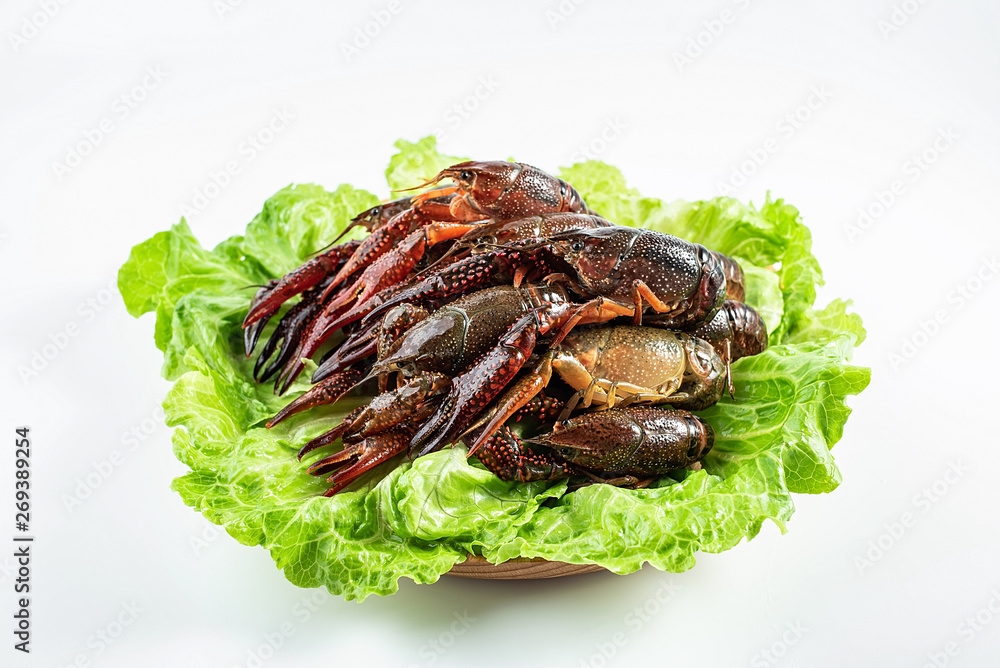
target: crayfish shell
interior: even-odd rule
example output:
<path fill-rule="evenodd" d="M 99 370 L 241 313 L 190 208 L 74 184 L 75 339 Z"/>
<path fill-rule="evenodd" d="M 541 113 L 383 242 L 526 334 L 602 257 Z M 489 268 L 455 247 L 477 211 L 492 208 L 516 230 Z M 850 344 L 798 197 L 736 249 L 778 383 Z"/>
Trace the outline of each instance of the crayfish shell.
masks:
<path fill-rule="evenodd" d="M 498 564 L 490 563 L 483 557 L 470 554 L 465 561 L 455 565 L 447 574 L 456 577 L 475 579 L 516 580 L 547 579 L 589 573 L 605 570 L 602 566 L 591 564 L 573 564 L 549 561 L 540 558 L 532 559 L 515 559 Z"/>

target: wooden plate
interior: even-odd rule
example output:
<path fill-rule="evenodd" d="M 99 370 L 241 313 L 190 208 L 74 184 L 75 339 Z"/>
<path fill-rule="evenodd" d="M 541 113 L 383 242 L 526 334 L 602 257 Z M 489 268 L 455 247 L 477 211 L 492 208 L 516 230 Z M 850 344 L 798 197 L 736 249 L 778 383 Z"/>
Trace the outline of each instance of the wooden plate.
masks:
<path fill-rule="evenodd" d="M 492 564 L 481 556 L 469 555 L 464 562 L 457 564 L 446 574 L 457 577 L 479 579 L 520 580 L 553 578 L 594 572 L 605 569 L 601 566 L 590 564 L 569 564 L 562 562 L 553 562 L 542 559 L 515 559 L 499 564 Z"/>

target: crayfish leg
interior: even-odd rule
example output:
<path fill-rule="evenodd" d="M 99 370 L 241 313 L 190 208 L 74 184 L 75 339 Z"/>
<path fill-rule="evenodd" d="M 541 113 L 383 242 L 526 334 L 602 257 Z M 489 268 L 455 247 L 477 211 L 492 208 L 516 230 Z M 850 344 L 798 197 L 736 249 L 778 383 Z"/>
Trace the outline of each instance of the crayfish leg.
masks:
<path fill-rule="evenodd" d="M 613 486 L 629 489 L 639 489 L 646 488 L 658 478 L 654 477 L 639 477 L 627 475 L 610 478 L 603 478 L 595 474 L 584 469 L 579 470 L 590 479 L 589 480 L 569 485 L 567 489 L 573 491 L 594 484 L 607 484 Z"/>
<path fill-rule="evenodd" d="M 410 446 L 411 456 L 423 456 L 454 440 L 465 428 L 516 375 L 532 352 L 535 344 L 538 330 L 536 309 L 516 321 L 501 338 L 497 346 L 485 354 L 466 372 L 453 380 L 451 391 L 438 409 L 420 428 L 414 436 Z"/>
<path fill-rule="evenodd" d="M 469 449 L 468 456 L 472 455 L 511 417 L 536 397 L 541 390 L 550 382 L 552 374 L 552 354 L 545 355 L 537 367 L 512 386 L 496 404 L 494 408 L 465 432 L 467 434 L 482 427 Z"/>
<path fill-rule="evenodd" d="M 725 344 L 725 351 L 723 356 L 723 361 L 725 368 L 727 387 L 731 399 L 735 399 L 735 390 L 732 378 L 731 366 L 732 356 L 732 343 L 730 339 L 726 339 Z"/>
<path fill-rule="evenodd" d="M 475 454 L 485 467 L 503 480 L 524 482 L 556 479 L 569 476 L 573 473 L 564 462 L 549 454 L 532 453 L 524 449 L 519 438 L 504 424 L 491 436 L 486 440 L 484 446 Z"/>
<path fill-rule="evenodd" d="M 608 299 L 604 297 L 597 297 L 564 313 L 550 323 L 550 329 L 558 328 L 557 333 L 550 344 L 551 347 L 555 347 L 562 343 L 566 336 L 579 324 L 590 324 L 607 322 L 621 316 L 634 316 L 634 310 L 630 307 Z"/>
<path fill-rule="evenodd" d="M 382 316 L 395 306 L 405 302 L 424 304 L 433 299 L 442 299 L 471 292 L 490 283 L 501 268 L 497 253 L 483 253 L 454 262 L 435 273 L 427 276 L 412 286 L 403 290 L 375 308 L 365 317 L 364 324 L 368 324 Z"/>
<path fill-rule="evenodd" d="M 658 313 L 664 313 L 673 310 L 671 306 L 665 303 L 656 296 L 648 285 L 643 280 L 635 280 L 632 285 L 632 296 L 634 303 L 634 324 L 639 327 L 642 322 L 643 302 L 647 303 Z"/>

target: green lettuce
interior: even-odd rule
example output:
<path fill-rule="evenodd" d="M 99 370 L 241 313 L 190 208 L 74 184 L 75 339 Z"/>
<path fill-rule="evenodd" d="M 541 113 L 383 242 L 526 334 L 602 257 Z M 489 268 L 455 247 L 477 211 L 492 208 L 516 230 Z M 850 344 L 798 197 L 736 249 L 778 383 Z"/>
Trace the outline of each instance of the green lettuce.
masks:
<path fill-rule="evenodd" d="M 527 557 L 600 565 L 617 573 L 631 573 L 647 563 L 674 573 L 693 567 L 696 551 L 720 552 L 756 535 L 767 519 L 783 529 L 794 508 L 792 494 L 832 491 L 842 479 L 829 449 L 840 439 L 850 410 L 844 399 L 868 386 L 870 370 L 848 364 L 853 350 L 866 336 L 860 318 L 840 299 L 817 311 L 813 302 L 823 275 L 811 251 L 811 237 L 794 206 L 769 198 L 759 209 L 729 198 L 667 203 L 630 189 L 618 169 L 593 160 L 564 169 L 560 175 L 575 185 L 594 209 L 615 222 L 669 232 L 739 258 L 747 274 L 747 301 L 760 311 L 772 335 L 770 349 L 733 365 L 736 394 L 702 413 L 717 431 L 716 445 L 699 471 L 677 471 L 642 491 L 595 485 L 568 492 L 565 480 L 523 484 L 500 481 L 459 446 L 406 462 L 385 464 L 358 489 L 325 499 L 325 481 L 307 474 L 294 455 L 302 443 L 333 426 L 363 399 L 346 400 L 266 430 L 262 423 L 308 386 L 303 379 L 284 398 L 252 380 L 252 363 L 243 356 L 241 323 L 255 286 L 288 272 L 339 234 L 352 216 L 380 201 L 372 194 L 344 184 L 331 193 L 315 185 L 288 186 L 269 199 L 242 236 L 233 236 L 209 251 L 201 247 L 184 221 L 136 246 L 119 274 L 119 287 L 131 315 L 156 312 L 155 343 L 164 354 L 163 375 L 175 382 L 163 403 L 176 457 L 191 469 L 172 484 L 185 502 L 244 544 L 264 546 L 290 581 L 302 587 L 323 587 L 350 600 L 396 592 L 400 577 L 431 584 L 471 552 L 495 562 Z M 460 159 L 438 154 L 433 137 L 413 143 L 401 141 L 385 175 L 390 189 L 413 186 Z"/>

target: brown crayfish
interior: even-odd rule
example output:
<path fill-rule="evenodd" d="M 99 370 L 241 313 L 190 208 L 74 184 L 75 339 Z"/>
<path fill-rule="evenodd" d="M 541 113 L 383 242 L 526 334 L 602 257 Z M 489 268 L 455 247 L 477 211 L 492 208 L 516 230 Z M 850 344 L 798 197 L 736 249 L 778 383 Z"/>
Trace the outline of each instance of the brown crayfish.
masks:
<path fill-rule="evenodd" d="M 343 448 L 310 464 L 309 472 L 329 476 L 328 496 L 343 490 L 368 470 L 405 452 L 417 457 L 462 440 L 487 468 L 502 478 L 522 481 L 581 476 L 589 481 L 638 486 L 672 470 L 695 464 L 711 450 L 715 435 L 710 425 L 692 413 L 718 401 L 728 386 L 730 362 L 766 349 L 768 332 L 758 314 L 744 303 L 744 272 L 734 259 L 667 234 L 618 226 L 594 214 L 571 185 L 527 164 L 504 162 L 466 162 L 449 167 L 419 187 L 436 186 L 422 194 L 389 202 L 356 215 L 349 227 L 363 227 L 371 233 L 363 240 L 337 244 L 257 292 L 244 323 L 246 353 L 250 356 L 268 322 L 288 299 L 302 293 L 302 300 L 285 312 L 255 364 L 255 377 L 262 382 L 277 373 L 276 392 L 284 392 L 335 331 L 344 330 L 344 340 L 328 349 L 313 377 L 314 385 L 270 420 L 269 427 L 309 408 L 338 401 L 354 388 L 377 380 L 377 393 L 333 429 L 303 445 L 298 457 L 341 440 Z M 521 438 L 511 426 L 526 418 L 535 425 L 532 438 Z"/>

